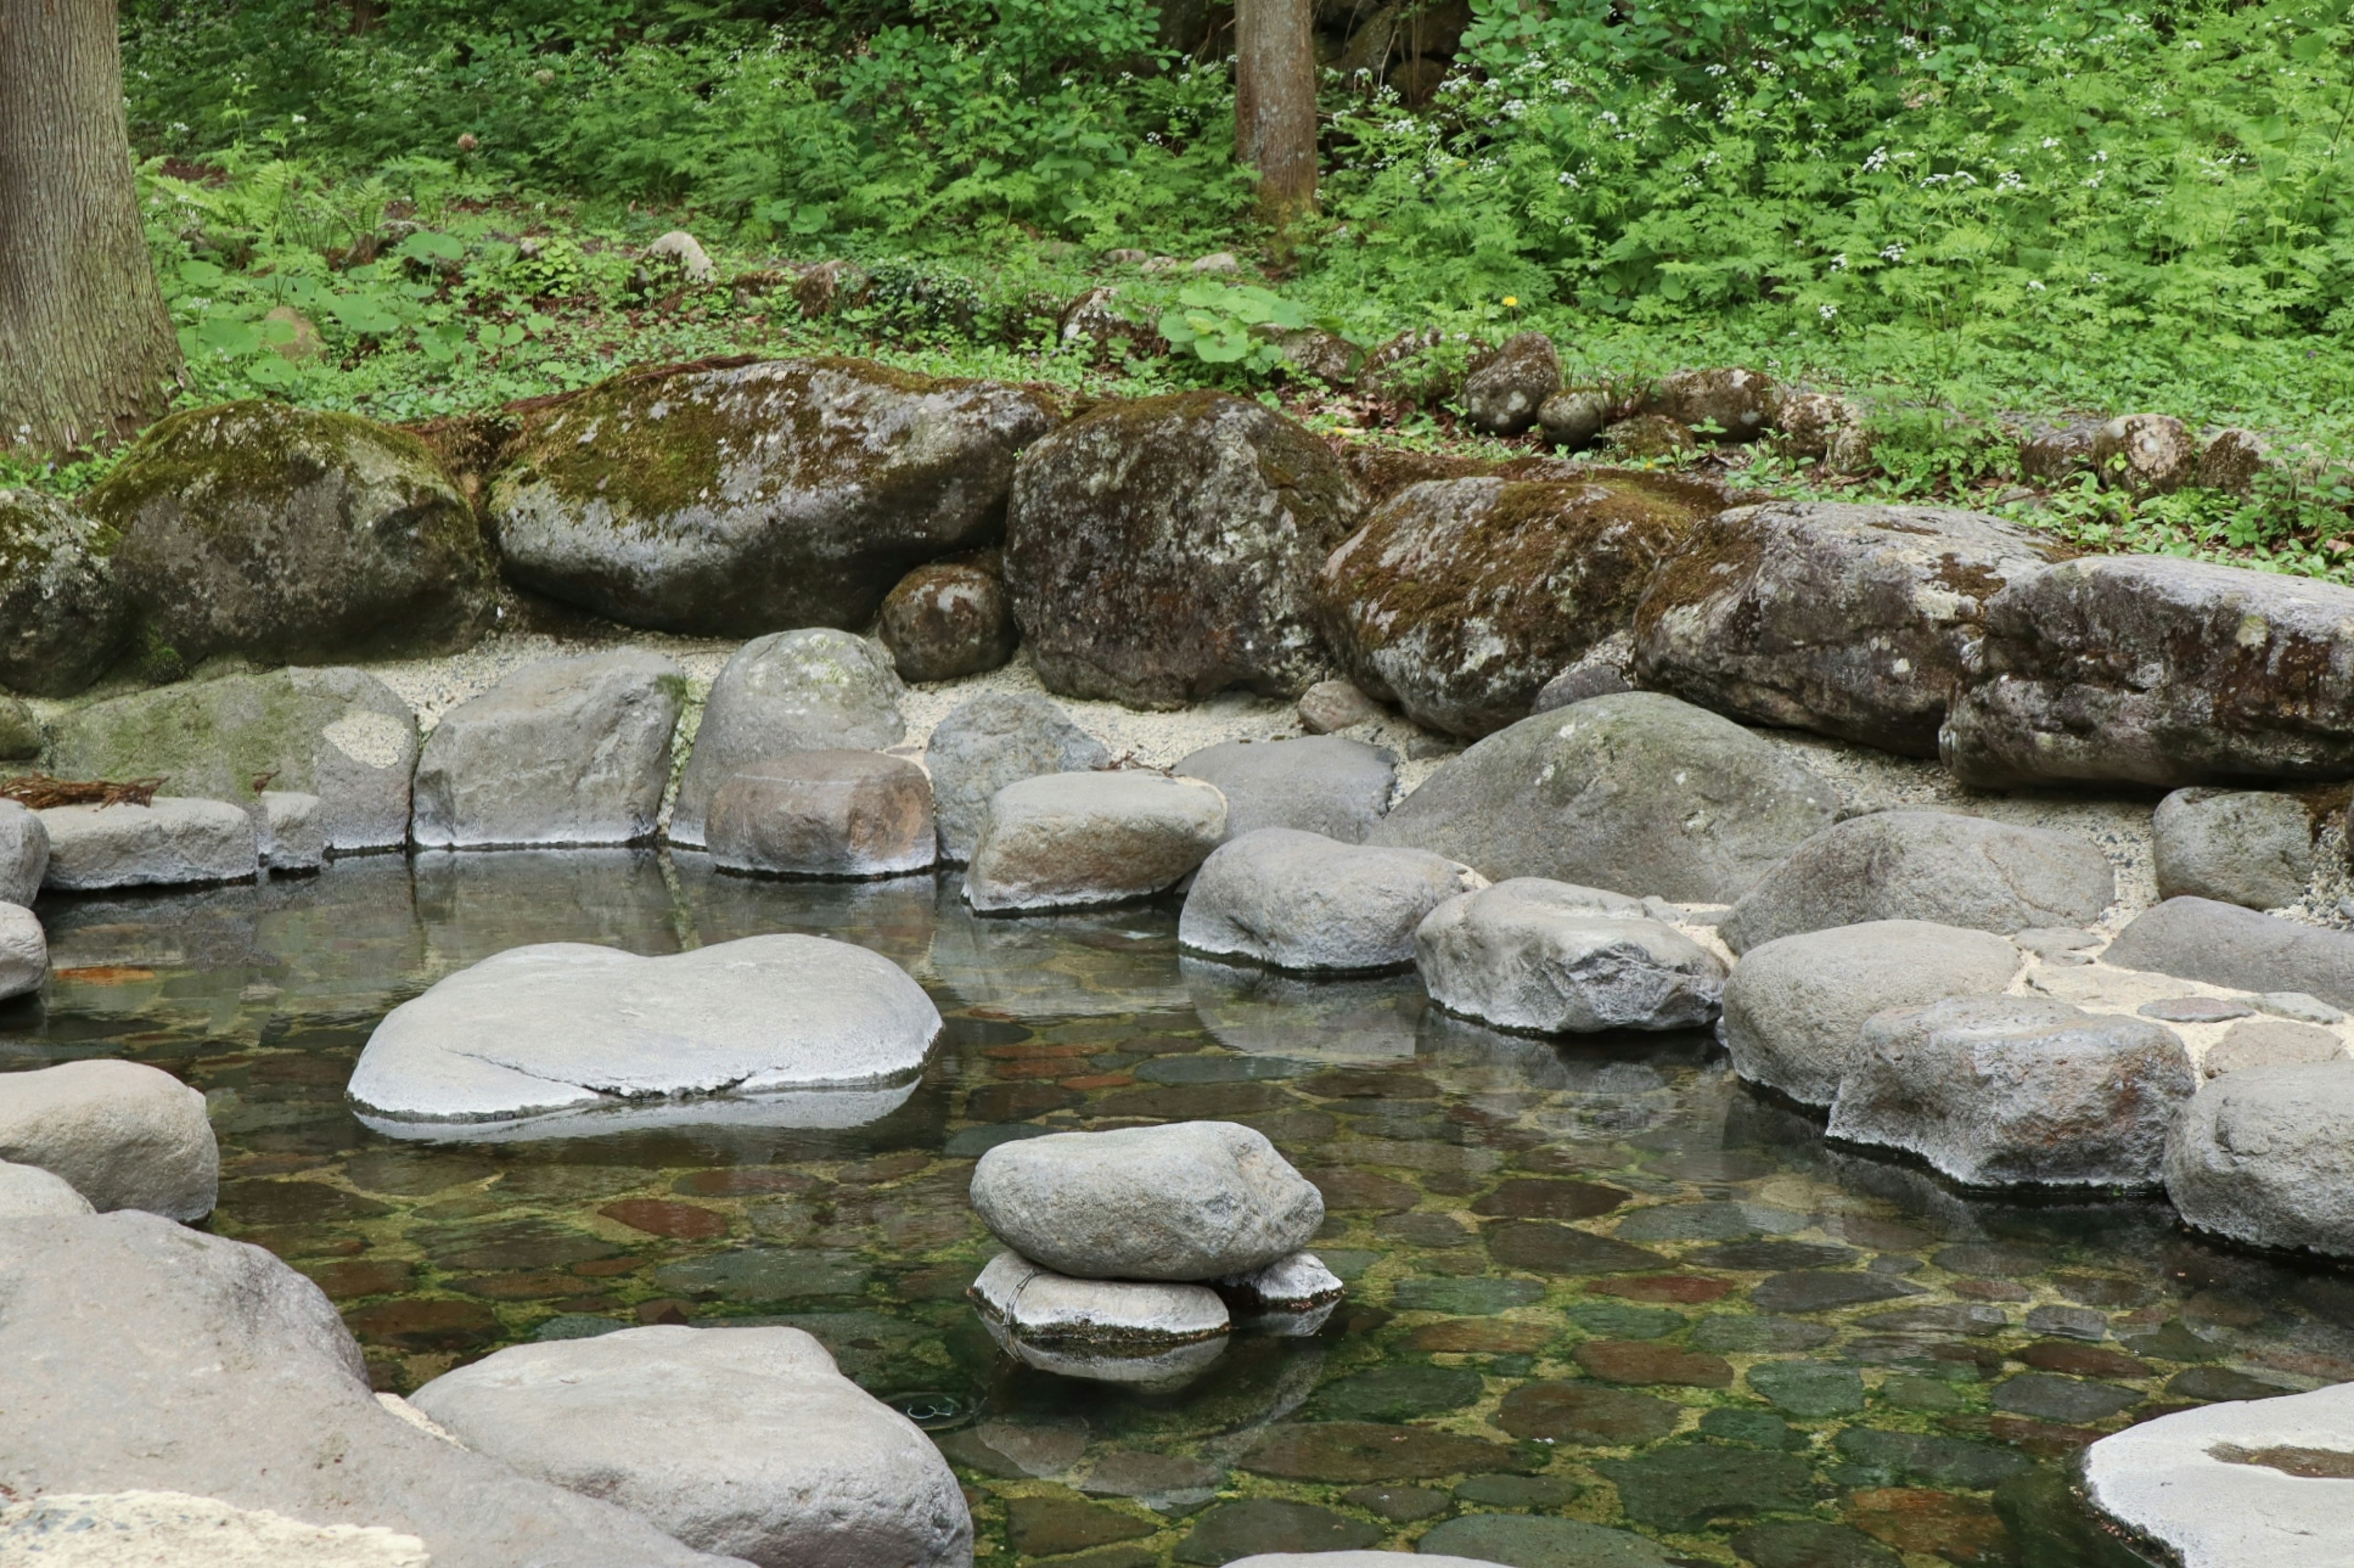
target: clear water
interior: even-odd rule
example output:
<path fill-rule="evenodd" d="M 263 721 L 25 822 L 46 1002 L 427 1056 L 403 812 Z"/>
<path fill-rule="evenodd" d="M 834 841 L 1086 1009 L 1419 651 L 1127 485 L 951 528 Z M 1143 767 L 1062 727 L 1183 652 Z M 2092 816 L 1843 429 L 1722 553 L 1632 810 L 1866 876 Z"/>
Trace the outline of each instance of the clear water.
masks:
<path fill-rule="evenodd" d="M 1324 986 L 1181 959 L 1172 906 L 1018 921 L 972 919 L 944 878 L 854 886 L 716 876 L 697 857 L 614 852 L 345 859 L 317 878 L 193 893 L 44 901 L 56 975 L 45 996 L 0 1007 L 0 1067 L 120 1054 L 164 1067 L 207 1094 L 225 1157 L 217 1231 L 265 1245 L 318 1281 L 344 1308 L 381 1387 L 402 1391 L 504 1343 L 642 1321 L 784 1320 L 818 1335 L 854 1378 L 932 1424 L 971 1491 L 984 1562 L 1055 1557 L 1097 1568 L 1219 1563 L 1251 1551 L 1414 1543 L 1553 1565 L 1754 1560 L 1766 1568 L 2130 1561 L 2085 1531 L 2064 1494 L 2068 1460 L 2089 1436 L 2174 1406 L 2354 1378 L 2354 1281 L 2339 1270 L 2232 1252 L 2187 1235 L 2153 1202 L 2021 1204 L 1960 1196 L 1919 1171 L 1827 1148 L 1817 1122 L 1744 1091 L 1705 1036 L 1616 1037 L 1560 1045 L 1487 1032 L 1428 1012 L 1412 978 Z M 593 939 L 652 955 L 771 930 L 820 933 L 873 947 L 911 969 L 948 1017 L 948 1036 L 917 1091 L 884 1118 L 851 1130 L 665 1129 L 561 1142 L 410 1144 L 365 1130 L 341 1098 L 355 1056 L 382 1013 L 451 970 L 527 941 Z M 1238 1339 L 1198 1382 L 1156 1394 L 1064 1380 L 1013 1366 L 988 1342 L 961 1291 L 993 1246 L 964 1200 L 972 1159 L 1014 1128 L 1223 1117 L 1260 1128 L 1326 1190 L 1331 1216 L 1317 1247 L 1352 1294 L 1316 1339 Z M 1630 1557 L 1559 1527 L 1497 1523 L 1498 1514 L 1633 1528 L 1667 1554 Z"/>

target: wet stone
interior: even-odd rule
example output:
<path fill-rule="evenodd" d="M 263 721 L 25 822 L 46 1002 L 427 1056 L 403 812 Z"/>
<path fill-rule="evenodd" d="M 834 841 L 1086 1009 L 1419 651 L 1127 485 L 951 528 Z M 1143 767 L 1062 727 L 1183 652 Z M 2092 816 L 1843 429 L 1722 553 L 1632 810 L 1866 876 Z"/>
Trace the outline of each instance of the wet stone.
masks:
<path fill-rule="evenodd" d="M 378 1218 L 394 1213 L 389 1206 L 323 1182 L 302 1180 L 250 1179 L 221 1184 L 216 1214 L 241 1225 L 319 1224 Z"/>
<path fill-rule="evenodd" d="M 1364 1486 L 1343 1491 L 1341 1500 L 1395 1523 L 1416 1522 L 1447 1511 L 1454 1502 L 1450 1494 L 1437 1489 L 1408 1486 Z"/>
<path fill-rule="evenodd" d="M 2025 1287 L 2010 1281 L 1976 1278 L 1960 1278 L 1949 1282 L 1948 1288 L 1955 1294 L 1968 1299 L 1982 1301 L 2021 1302 L 2031 1299 L 2033 1293 Z"/>
<path fill-rule="evenodd" d="M 1655 1253 L 1566 1225 L 1539 1221 L 1509 1221 L 1488 1229 L 1486 1239 L 1489 1252 L 1500 1265 L 1553 1275 L 1608 1274 L 1665 1266 L 1669 1260 Z"/>
<path fill-rule="evenodd" d="M 1730 1150 L 1691 1150 L 1670 1153 L 1647 1161 L 1645 1167 L 1649 1172 L 1680 1181 L 1694 1182 L 1738 1182 L 1759 1179 L 1773 1174 L 1778 1168 L 1771 1162 L 1754 1155 Z"/>
<path fill-rule="evenodd" d="M 1180 1563 L 1214 1567 L 1248 1555 L 1277 1552 L 1290 1553 L 1358 1550 L 1372 1546 L 1383 1537 L 1379 1527 L 1309 1504 L 1265 1499 L 1253 1499 L 1222 1504 L 1206 1511 L 1172 1554 Z"/>
<path fill-rule="evenodd" d="M 1887 1277 L 1863 1274 L 1799 1271 L 1775 1275 L 1753 1289 L 1750 1298 L 1760 1308 L 1775 1313 L 1817 1311 L 1895 1298 L 1918 1293 L 1918 1288 Z"/>
<path fill-rule="evenodd" d="M 862 1294 L 871 1275 L 855 1258 L 782 1248 L 751 1247 L 669 1265 L 656 1270 L 652 1277 L 656 1287 L 691 1297 L 715 1297 L 723 1300 L 749 1303 Z"/>
<path fill-rule="evenodd" d="M 1889 1332 L 1929 1334 L 1960 1334 L 1981 1335 L 1999 1332 L 2008 1326 L 2009 1317 L 1999 1307 L 1937 1304 L 1869 1314 L 1858 1319 L 1859 1326 Z"/>
<path fill-rule="evenodd" d="M 1703 1350 L 1729 1353 L 1779 1353 L 1815 1348 L 1829 1342 L 1835 1333 L 1828 1326 L 1779 1317 L 1714 1314 L 1702 1319 L 1691 1334 L 1692 1344 Z"/>
<path fill-rule="evenodd" d="M 1511 1467 L 1518 1456 L 1504 1445 L 1427 1429 L 1354 1422 L 1332 1422 L 1272 1426 L 1242 1459 L 1242 1468 L 1279 1478 L 1343 1483 L 1424 1479 L 1469 1471 L 1490 1471 Z"/>
<path fill-rule="evenodd" d="M 479 1302 L 411 1297 L 362 1307 L 345 1312 L 345 1320 L 356 1338 L 366 1343 L 420 1352 L 460 1351 L 488 1342 L 500 1332 L 500 1323 L 492 1309 Z"/>
<path fill-rule="evenodd" d="M 1852 1427 L 1838 1434 L 1833 1446 L 1845 1462 L 1832 1477 L 1847 1485 L 1882 1486 L 1906 1480 L 1985 1491 L 2031 1466 L 2029 1458 L 2015 1452 L 1960 1438 Z"/>
<path fill-rule="evenodd" d="M 2109 1326 L 2105 1314 L 2085 1308 L 2052 1305 L 2043 1305 L 2031 1309 L 2026 1318 L 2025 1326 L 2030 1333 L 2062 1335 L 2092 1342 L 2108 1338 Z"/>
<path fill-rule="evenodd" d="M 1016 1552 L 1032 1556 L 1057 1555 L 1150 1535 L 1159 1528 L 1156 1524 L 1101 1504 L 1064 1497 L 1022 1497 L 1007 1500 L 1007 1542 Z"/>
<path fill-rule="evenodd" d="M 1809 1217 L 1766 1205 L 1723 1201 L 1662 1204 L 1633 1213 L 1619 1222 L 1615 1234 L 1624 1240 L 1644 1242 L 1702 1240 L 1727 1241 L 1754 1236 L 1779 1234 L 1806 1228 Z"/>
<path fill-rule="evenodd" d="M 1966 1244 L 1941 1248 L 1931 1259 L 1938 1266 L 1955 1274 L 2010 1278 L 2020 1278 L 2039 1274 L 2050 1266 L 2050 1256 L 2035 1250 L 1988 1244 Z"/>
<path fill-rule="evenodd" d="M 1570 1478 L 1550 1475 L 1521 1476 L 1503 1473 L 1470 1477 L 1455 1488 L 1454 1496 L 1463 1502 L 1496 1508 L 1523 1510 L 1553 1508 L 1572 1500 L 1583 1489 Z"/>
<path fill-rule="evenodd" d="M 459 1157 L 419 1154 L 398 1150 L 382 1150 L 357 1154 L 345 1163 L 345 1175 L 355 1186 L 368 1192 L 408 1196 L 425 1196 L 486 1179 L 497 1173 L 499 1167 L 489 1161 Z M 348 1077 L 349 1063 L 339 1064 L 339 1070 Z"/>
<path fill-rule="evenodd" d="M 2270 1398 L 2299 1391 L 2224 1368 L 2209 1366 L 2192 1368 L 2178 1373 L 2166 1383 L 2166 1393 L 2173 1398 L 2217 1402 Z"/>
<path fill-rule="evenodd" d="M 1596 1461 L 1595 1467 L 1617 1487 L 1623 1511 L 1634 1521 L 1672 1530 L 1692 1530 L 1714 1519 L 1744 1516 L 1760 1511 L 1802 1511 L 1813 1502 L 1810 1468 L 1797 1457 L 1780 1453 L 1731 1449 L 1711 1445 L 1681 1445 L 1656 1449 L 1627 1459 Z"/>
<path fill-rule="evenodd" d="M 1557 1330 L 1549 1324 L 1517 1319 L 1471 1319 L 1428 1324 L 1413 1331 L 1403 1343 L 1405 1350 L 1419 1351 L 1505 1354 L 1534 1352 L 1553 1340 Z"/>
<path fill-rule="evenodd" d="M 1472 1213 L 1484 1216 L 1526 1219 L 1579 1220 L 1607 1213 L 1628 1200 L 1628 1192 L 1607 1185 L 1573 1181 L 1517 1178 L 1509 1180 L 1473 1204 Z"/>
<path fill-rule="evenodd" d="M 1742 1242 L 1704 1248 L 1690 1255 L 1689 1261 L 1702 1267 L 1723 1268 L 1746 1272 L 1776 1272 L 1787 1270 L 1832 1267 L 1857 1260 L 1861 1255 L 1854 1249 L 1838 1245 L 1780 1241 Z"/>
<path fill-rule="evenodd" d="M 631 1326 L 617 1319 L 585 1313 L 561 1313 L 536 1325 L 530 1337 L 534 1343 L 597 1337 Z"/>
<path fill-rule="evenodd" d="M 1632 1385 L 1673 1385 L 1714 1388 L 1729 1387 L 1733 1377 L 1732 1367 L 1720 1357 L 1649 1341 L 1591 1340 L 1577 1347 L 1575 1359 L 1590 1375 L 1609 1383 Z"/>
<path fill-rule="evenodd" d="M 453 1270 L 524 1269 L 557 1267 L 614 1255 L 621 1249 L 610 1243 L 541 1221 L 525 1220 L 495 1225 L 468 1228 L 427 1239 L 428 1256 L 439 1266 Z"/>
<path fill-rule="evenodd" d="M 1159 1055 L 1132 1068 L 1134 1077 L 1143 1082 L 1184 1085 L 1298 1078 L 1312 1071 L 1314 1065 L 1276 1057 L 1205 1054 Z"/>
<path fill-rule="evenodd" d="M 1849 1367 L 1803 1361 L 1768 1361 L 1751 1367 L 1745 1376 L 1749 1386 L 1776 1408 L 1803 1419 L 1818 1419 L 1863 1410 L 1866 1395 L 1861 1376 Z"/>
<path fill-rule="evenodd" d="M 1124 1451 L 1108 1455 L 1097 1462 L 1080 1488 L 1086 1492 L 1143 1498 L 1163 1492 L 1215 1488 L 1224 1479 L 1225 1472 L 1217 1466 L 1197 1458 L 1138 1451 Z"/>
<path fill-rule="evenodd" d="M 1632 1532 L 1572 1520 L 1510 1513 L 1478 1513 L 1452 1519 L 1434 1528 L 1416 1543 L 1417 1552 L 1504 1564 L 1511 1568 L 1668 1568 L 1676 1561 L 1660 1544 Z"/>
<path fill-rule="evenodd" d="M 1743 1446 L 1770 1449 L 1799 1449 L 1807 1446 L 1809 1436 L 1770 1412 L 1743 1408 L 1724 1407 L 1705 1411 L 1697 1426 L 1703 1437 Z"/>
<path fill-rule="evenodd" d="M 698 1205 L 649 1198 L 619 1201 L 603 1206 L 599 1212 L 606 1217 L 632 1229 L 651 1234 L 675 1239 L 705 1239 L 725 1234 L 728 1227 L 727 1217 L 719 1212 Z"/>
<path fill-rule="evenodd" d="M 1405 1363 L 1381 1367 L 1336 1380 L 1320 1387 L 1302 1414 L 1310 1420 L 1395 1422 L 1459 1408 L 1477 1402 L 1482 1392 L 1482 1379 L 1471 1369 Z"/>
<path fill-rule="evenodd" d="M 1392 1302 L 1398 1310 L 1428 1310 L 1460 1315 L 1490 1315 L 1542 1299 L 1545 1288 L 1536 1281 L 1487 1277 L 1468 1278 L 1413 1278 L 1399 1280 L 1393 1288 Z M 1319 1248 L 1319 1255 L 1335 1273 L 1349 1277 L 1332 1261 L 1332 1251 Z"/>
<path fill-rule="evenodd" d="M 1987 1502 L 1941 1492 L 1899 1489 L 1883 1489 L 1860 1492 L 1850 1499 L 1850 1519 L 1861 1531 L 1900 1551 L 1935 1555 L 1961 1568 L 2006 1568 L 2017 1561 L 2016 1548 L 1999 1517 Z"/>
<path fill-rule="evenodd" d="M 399 1260 L 352 1259 L 313 1266 L 303 1270 L 332 1300 L 341 1301 L 405 1291 L 413 1284 L 414 1266 Z"/>
<path fill-rule="evenodd" d="M 1340 1168 L 1318 1168 L 1303 1172 L 1323 1195 L 1328 1211 L 1393 1213 L 1410 1209 L 1421 1200 L 1420 1191 L 1408 1184 L 1366 1171 Z"/>
<path fill-rule="evenodd" d="M 1373 1226 L 1377 1236 L 1424 1248 L 1459 1246 L 1476 1240 L 1476 1234 L 1469 1225 L 1451 1213 L 1425 1212 L 1386 1215 Z"/>
<path fill-rule="evenodd" d="M 1901 1568 L 1901 1561 L 1895 1552 L 1851 1528 L 1820 1521 L 1772 1521 L 1749 1527 L 1732 1537 L 1732 1546 L 1744 1561 L 1758 1568 Z"/>
<path fill-rule="evenodd" d="M 1952 1412 L 1963 1408 L 1965 1400 L 1950 1384 L 1934 1378 L 1904 1373 L 1892 1373 L 1883 1379 L 1878 1392 L 1883 1402 L 1899 1408 L 1935 1412 Z"/>
<path fill-rule="evenodd" d="M 1994 1386 L 1991 1402 L 1999 1409 L 2043 1420 L 2080 1425 L 2105 1419 L 2140 1403 L 2144 1395 L 2133 1389 L 2039 1372 L 2027 1372 L 2008 1379 Z"/>
<path fill-rule="evenodd" d="M 1680 1407 L 1660 1399 L 1585 1382 L 1534 1382 L 1522 1384 L 1505 1395 L 1495 1421 L 1514 1437 L 1604 1446 L 1634 1446 L 1654 1441 L 1674 1430 Z"/>
<path fill-rule="evenodd" d="M 1689 1320 L 1681 1314 L 1663 1309 L 1635 1307 L 1608 1302 L 1584 1302 L 1568 1307 L 1564 1315 L 1586 1333 L 1604 1338 L 1632 1340 L 1655 1340 L 1675 1332 L 1685 1327 Z"/>

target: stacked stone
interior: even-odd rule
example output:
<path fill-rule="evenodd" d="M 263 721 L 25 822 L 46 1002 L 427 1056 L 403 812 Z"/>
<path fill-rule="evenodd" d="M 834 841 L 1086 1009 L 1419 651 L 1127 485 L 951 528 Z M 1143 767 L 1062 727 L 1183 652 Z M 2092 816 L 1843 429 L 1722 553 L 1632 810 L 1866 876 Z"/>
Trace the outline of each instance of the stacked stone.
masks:
<path fill-rule="evenodd" d="M 981 1157 L 970 1189 L 975 1209 L 997 1237 L 1014 1249 L 991 1260 L 970 1288 L 988 1331 L 1009 1354 L 1042 1370 L 1102 1381 L 1158 1386 L 1181 1383 L 1220 1356 L 1235 1322 L 1279 1335 L 1308 1335 L 1319 1329 L 1342 1294 L 1341 1283 L 1305 1246 L 1324 1221 L 1322 1196 L 1259 1132 L 1233 1123 L 1205 1121 L 1048 1136 L 1000 1145 Z"/>

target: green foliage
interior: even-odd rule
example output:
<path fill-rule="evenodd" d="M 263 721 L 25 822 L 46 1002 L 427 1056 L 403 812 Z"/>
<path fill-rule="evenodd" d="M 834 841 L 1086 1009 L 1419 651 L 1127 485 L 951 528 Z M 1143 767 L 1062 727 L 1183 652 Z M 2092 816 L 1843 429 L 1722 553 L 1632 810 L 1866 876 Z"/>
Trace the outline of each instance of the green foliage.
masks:
<path fill-rule="evenodd" d="M 1308 327 L 1310 320 L 1303 308 L 1262 287 L 1196 283 L 1181 290 L 1176 306 L 1161 313 L 1157 328 L 1174 354 L 1190 355 L 1207 366 L 1231 366 L 1248 372 L 1266 374 L 1283 361 L 1274 333 Z"/>

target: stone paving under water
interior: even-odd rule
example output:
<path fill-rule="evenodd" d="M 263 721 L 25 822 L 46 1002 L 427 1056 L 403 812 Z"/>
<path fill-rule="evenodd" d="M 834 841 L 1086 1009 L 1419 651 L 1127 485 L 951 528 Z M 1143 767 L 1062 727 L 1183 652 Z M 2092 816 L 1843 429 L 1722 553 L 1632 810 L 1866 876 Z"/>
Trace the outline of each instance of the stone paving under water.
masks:
<path fill-rule="evenodd" d="M 788 1322 L 817 1335 L 854 1379 L 929 1425 L 969 1487 L 984 1563 L 1217 1565 L 1251 1552 L 1413 1546 L 1543 1568 L 1750 1563 L 1763 1568 L 2136 1563 L 2084 1523 L 2066 1490 L 2070 1459 L 2092 1437 L 2167 1410 L 2354 1379 L 2354 1275 L 2206 1244 L 2150 1201 L 2015 1202 L 1961 1195 L 1920 1171 L 1826 1146 L 1819 1122 L 1742 1088 L 1705 1034 L 1542 1042 L 1476 1028 L 1428 1010 L 1414 978 L 1318 984 L 1181 958 L 1173 904 L 1026 920 L 977 920 L 959 906 L 953 877 L 855 885 L 723 877 L 689 854 L 513 852 L 342 860 L 317 878 L 172 895 L 44 900 L 55 976 L 44 997 L 0 1006 L 0 1070 L 122 1054 L 175 1072 L 207 1095 L 225 1157 L 217 1231 L 270 1247 L 340 1304 L 380 1387 L 403 1391 L 502 1345 L 643 1322 Z M 927 984 L 949 1025 L 930 1068 L 896 1110 L 855 1129 L 684 1128 L 548 1141 L 405 1142 L 364 1129 L 341 1095 L 357 1052 L 385 1012 L 450 971 L 524 942 L 589 939 L 652 955 L 772 930 L 830 935 L 885 952 Z M 990 1344 L 962 1291 L 995 1246 L 965 1202 L 973 1159 L 996 1142 L 1043 1131 L 1194 1117 L 1258 1127 L 1324 1191 L 1330 1217 L 1315 1246 L 1352 1294 L 1316 1339 L 1237 1338 L 1195 1382 L 1157 1393 L 1074 1382 L 1016 1367 Z"/>

